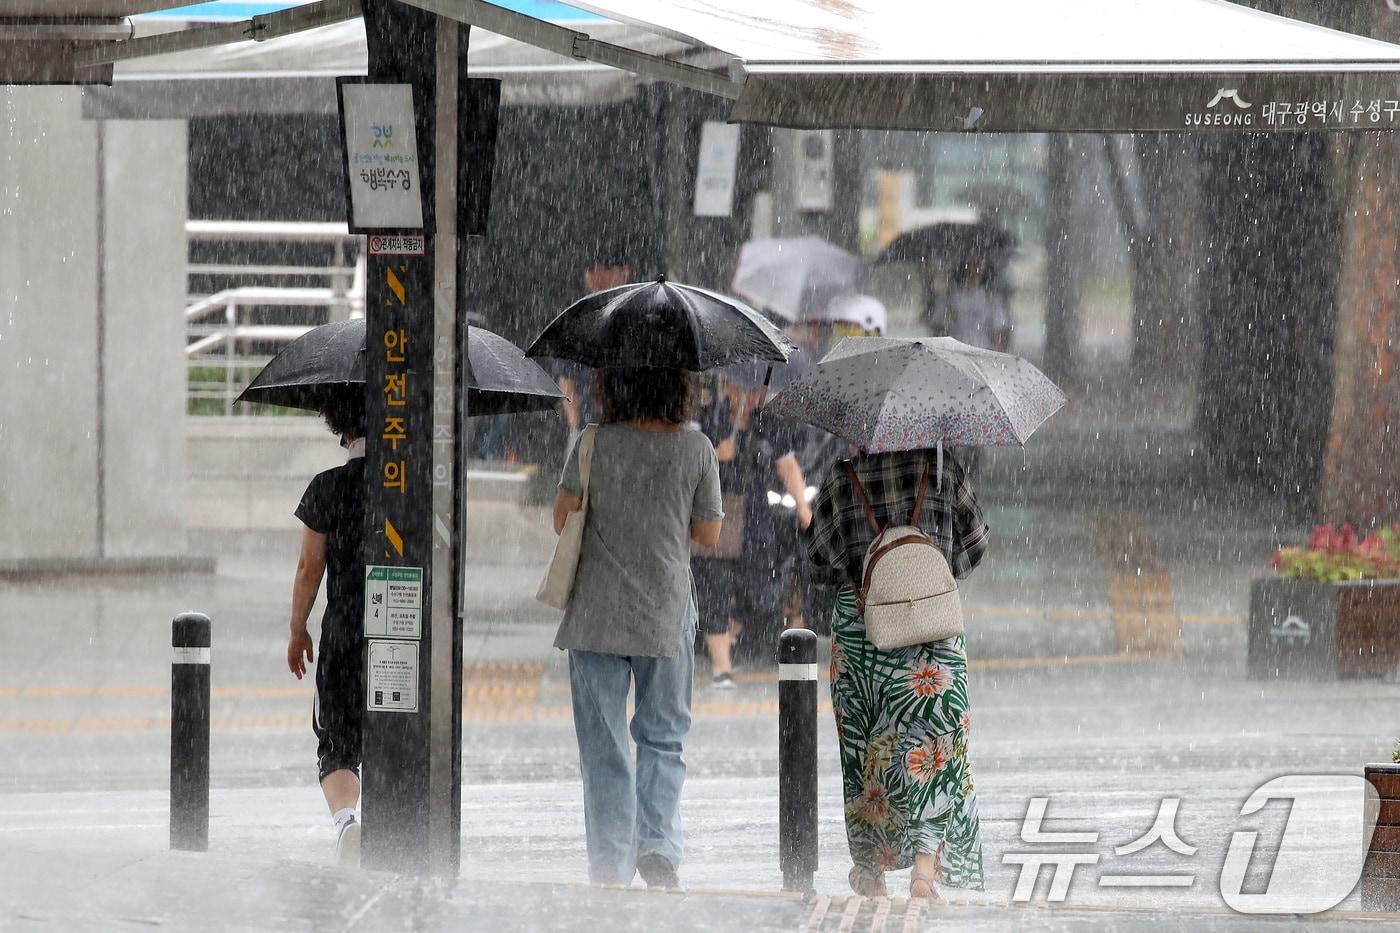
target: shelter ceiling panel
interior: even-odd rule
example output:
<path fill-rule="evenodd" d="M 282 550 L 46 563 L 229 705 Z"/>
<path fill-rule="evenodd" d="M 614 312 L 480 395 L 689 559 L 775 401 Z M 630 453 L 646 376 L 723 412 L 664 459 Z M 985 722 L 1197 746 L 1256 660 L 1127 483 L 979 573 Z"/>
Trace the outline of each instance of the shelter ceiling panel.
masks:
<path fill-rule="evenodd" d="M 984 0 L 974 3 L 891 0 L 695 0 L 576 0 L 578 5 L 618 20 L 709 45 L 750 62 L 951 63 L 1357 61 L 1395 59 L 1396 46 L 1259 11 L 1222 0 Z"/>
<path fill-rule="evenodd" d="M 36 17 L 53 18 L 112 18 L 136 15 L 188 5 L 192 0 L 0 0 L 0 18 Z"/>

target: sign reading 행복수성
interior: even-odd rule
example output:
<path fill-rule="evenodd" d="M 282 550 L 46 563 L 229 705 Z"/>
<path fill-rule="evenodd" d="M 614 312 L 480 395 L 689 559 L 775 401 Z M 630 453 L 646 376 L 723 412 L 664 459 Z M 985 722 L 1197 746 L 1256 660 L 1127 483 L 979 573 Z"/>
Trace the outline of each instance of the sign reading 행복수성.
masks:
<path fill-rule="evenodd" d="M 424 223 L 419 158 L 415 129 L 412 85 L 406 84 L 385 84 L 340 79 L 339 88 L 351 232 L 420 231 Z"/>

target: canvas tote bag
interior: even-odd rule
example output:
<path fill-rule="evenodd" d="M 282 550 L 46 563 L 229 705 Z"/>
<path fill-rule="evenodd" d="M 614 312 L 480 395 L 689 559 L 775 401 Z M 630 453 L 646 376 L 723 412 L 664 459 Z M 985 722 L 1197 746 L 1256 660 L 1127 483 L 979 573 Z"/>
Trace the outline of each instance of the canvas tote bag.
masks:
<path fill-rule="evenodd" d="M 567 515 L 548 568 L 536 594 L 537 600 L 561 611 L 567 607 L 573 588 L 581 551 L 588 508 L 590 475 L 597 430 L 597 425 L 588 425 L 579 440 L 579 461 L 582 505 L 580 509 Z"/>

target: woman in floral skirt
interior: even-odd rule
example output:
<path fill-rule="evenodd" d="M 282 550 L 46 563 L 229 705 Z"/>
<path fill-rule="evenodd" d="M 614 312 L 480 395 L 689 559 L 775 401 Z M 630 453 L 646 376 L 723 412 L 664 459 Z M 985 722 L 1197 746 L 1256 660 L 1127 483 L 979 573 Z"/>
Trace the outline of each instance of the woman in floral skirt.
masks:
<path fill-rule="evenodd" d="M 848 840 L 854 866 L 849 874 L 853 891 L 864 896 L 885 896 L 884 872 L 913 867 L 909 892 L 913 897 L 938 898 L 938 885 L 982 889 L 983 873 L 979 818 L 968 753 L 967 661 L 963 635 L 890 651 L 879 650 L 867 639 L 850 581 L 859 579 L 864 555 L 875 534 L 844 464 L 835 464 L 815 500 L 807 555 L 817 582 L 840 587 L 833 622 L 831 689 L 840 749 Z M 934 472 L 918 523 L 944 554 L 956 577 L 963 578 L 979 563 L 986 549 L 988 529 L 962 468 L 952 456 L 935 457 L 932 451 L 903 451 L 855 457 L 851 463 L 881 527 L 908 523 L 926 471 Z"/>

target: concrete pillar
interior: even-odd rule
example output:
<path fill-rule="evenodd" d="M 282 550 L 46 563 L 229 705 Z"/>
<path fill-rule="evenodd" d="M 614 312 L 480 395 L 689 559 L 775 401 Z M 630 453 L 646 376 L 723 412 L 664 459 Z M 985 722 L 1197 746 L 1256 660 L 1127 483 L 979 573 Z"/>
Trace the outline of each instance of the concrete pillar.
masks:
<path fill-rule="evenodd" d="M 185 134 L 182 122 L 104 124 L 83 119 L 81 88 L 12 88 L 0 97 L 0 202 L 0 396 L 5 399 L 5 417 L 0 418 L 0 472 L 6 487 L 5 521 L 0 523 L 0 566 L 77 567 L 115 559 L 182 554 L 184 546 L 184 427 Z"/>
<path fill-rule="evenodd" d="M 98 431 L 97 126 L 82 119 L 79 88 L 7 88 L 0 96 L 0 310 L 0 391 L 4 414 L 0 419 L 0 475 L 4 482 L 5 517 L 0 523 L 0 561 L 98 556 Z"/>
<path fill-rule="evenodd" d="M 186 514 L 185 408 L 186 382 L 184 309 L 186 297 L 187 138 L 185 121 L 113 121 L 102 123 L 103 195 L 102 219 L 104 396 L 102 466 L 105 502 L 105 557 L 126 557 L 177 554 L 184 549 Z"/>

